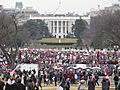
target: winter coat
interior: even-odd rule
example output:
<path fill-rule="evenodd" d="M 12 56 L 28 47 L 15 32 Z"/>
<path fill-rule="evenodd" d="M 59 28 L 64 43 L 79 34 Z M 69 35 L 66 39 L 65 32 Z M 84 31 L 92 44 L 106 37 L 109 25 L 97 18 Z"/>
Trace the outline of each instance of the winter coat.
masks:
<path fill-rule="evenodd" d="M 17 83 L 17 90 L 26 90 L 26 89 L 25 85 L 21 84 L 22 83 Z"/>
<path fill-rule="evenodd" d="M 110 88 L 110 82 L 107 78 L 106 83 L 107 81 L 107 90 L 111 89 Z"/>
<path fill-rule="evenodd" d="M 80 83 L 80 90 L 85 90 L 86 88 L 85 84 L 86 86 L 85 81 L 86 80 L 81 80 Z"/>
<path fill-rule="evenodd" d="M 17 90 L 17 83 L 16 85 L 15 80 L 12 80 L 8 79 L 8 82 L 6 84 L 5 90 Z"/>
<path fill-rule="evenodd" d="M 35 90 L 33 82 L 29 82 L 28 85 L 28 89 L 26 90 Z"/>
<path fill-rule="evenodd" d="M 70 83 L 68 81 L 66 84 L 66 90 L 70 90 Z"/>
<path fill-rule="evenodd" d="M 3 90 L 5 84 L 1 79 L 0 82 L 0 90 Z"/>
<path fill-rule="evenodd" d="M 117 76 L 115 76 L 114 79 L 115 87 L 117 87 L 119 81 L 119 77 Z"/>
<path fill-rule="evenodd" d="M 120 90 L 120 83 L 119 81 L 117 88 L 117 90 Z"/>
<path fill-rule="evenodd" d="M 79 83 L 78 88 L 78 90 L 82 90 L 80 88 L 81 85 Z"/>
<path fill-rule="evenodd" d="M 102 82 L 102 90 L 107 90 L 107 84 L 106 80 L 102 80 L 101 84 Z"/>
<path fill-rule="evenodd" d="M 60 85 L 59 88 L 58 86 L 56 90 L 63 90 L 63 89 Z"/>
<path fill-rule="evenodd" d="M 88 83 L 88 90 L 95 90 L 95 81 L 93 80 L 89 80 Z"/>

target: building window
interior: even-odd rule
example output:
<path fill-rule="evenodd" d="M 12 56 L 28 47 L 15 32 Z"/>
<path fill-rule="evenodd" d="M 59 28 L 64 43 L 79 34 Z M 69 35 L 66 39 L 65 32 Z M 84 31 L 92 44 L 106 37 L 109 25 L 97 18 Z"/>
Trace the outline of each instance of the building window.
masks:
<path fill-rule="evenodd" d="M 65 27 L 63 27 L 63 33 L 65 33 Z"/>
<path fill-rule="evenodd" d="M 67 35 L 68 33 L 68 27 L 66 27 L 67 31 Z"/>
<path fill-rule="evenodd" d="M 56 34 L 55 37 L 56 39 Z"/>
<path fill-rule="evenodd" d="M 59 33 L 61 33 L 61 27 L 59 27 Z"/>
<path fill-rule="evenodd" d="M 58 37 L 61 38 L 61 36 Z"/>
<path fill-rule="evenodd" d="M 57 26 L 57 21 L 55 21 L 55 26 Z"/>
<path fill-rule="evenodd" d="M 68 28 L 68 23 L 69 23 L 67 20 L 67 26 Z"/>
<path fill-rule="evenodd" d="M 51 27 L 51 33 L 53 33 L 53 27 Z"/>
<path fill-rule="evenodd" d="M 53 28 L 53 21 L 51 21 L 51 25 Z"/>
<path fill-rule="evenodd" d="M 57 27 L 55 27 L 55 33 L 57 33 Z"/>
<path fill-rule="evenodd" d="M 37 22 L 37 20 L 34 20 L 34 22 Z"/>
<path fill-rule="evenodd" d="M 59 26 L 61 26 L 61 21 L 59 21 Z"/>
<path fill-rule="evenodd" d="M 63 21 L 63 26 L 65 26 L 65 21 Z"/>
<path fill-rule="evenodd" d="M 67 33 L 68 35 L 68 31 L 67 29 Z"/>

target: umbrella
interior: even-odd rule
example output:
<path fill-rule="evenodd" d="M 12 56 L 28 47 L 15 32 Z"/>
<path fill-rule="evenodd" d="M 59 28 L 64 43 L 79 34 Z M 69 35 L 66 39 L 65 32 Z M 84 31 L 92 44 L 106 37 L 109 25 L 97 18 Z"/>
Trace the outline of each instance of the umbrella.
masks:
<path fill-rule="evenodd" d="M 100 70 L 102 68 L 98 67 L 92 67 L 92 69 L 95 69 Z"/>

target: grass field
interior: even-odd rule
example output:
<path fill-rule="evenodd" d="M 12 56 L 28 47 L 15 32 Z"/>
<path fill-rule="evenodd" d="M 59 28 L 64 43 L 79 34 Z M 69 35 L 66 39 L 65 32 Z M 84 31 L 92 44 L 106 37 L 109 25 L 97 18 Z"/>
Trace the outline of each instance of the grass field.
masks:
<path fill-rule="evenodd" d="M 49 49 L 52 48 L 50 49 L 55 49 L 68 48 L 76 48 L 72 45 L 56 45 L 58 46 L 54 45 L 32 45 L 28 47 L 32 48 L 34 48 L 39 49 L 37 48 Z M 29 46 L 27 46 L 25 46 L 27 47 Z"/>
<path fill-rule="evenodd" d="M 39 40 L 39 42 L 43 43 L 47 43 L 45 42 L 50 43 L 60 43 L 58 42 L 65 43 L 76 43 L 77 41 L 77 39 L 75 38 L 65 38 L 61 39 L 57 38 L 41 38 L 43 39 Z"/>
<path fill-rule="evenodd" d="M 24 47 L 37 48 L 50 49 L 48 48 L 55 49 L 68 48 L 75 48 L 74 42 L 75 44 L 77 41 L 77 39 L 75 38 L 66 38 L 62 39 L 54 38 L 42 38 L 42 39 L 37 41 L 36 43 L 32 43 L 31 45 L 27 46 Z M 48 45 L 45 43 L 52 43 L 52 45 Z M 63 45 L 58 44 L 60 43 L 63 43 Z M 69 43 L 70 43 L 70 45 L 66 44 Z M 40 44 L 43 43 L 45 44 Z M 57 45 L 55 44 L 58 43 Z"/>
<path fill-rule="evenodd" d="M 56 90 L 57 87 L 52 85 L 48 86 L 43 86 L 43 89 L 41 90 Z M 71 85 L 71 86 L 70 90 L 78 90 L 78 86 L 76 85 Z M 94 90 L 102 90 L 102 87 L 100 86 L 96 86 L 96 89 Z M 114 87 L 110 87 L 110 90 L 115 90 L 115 88 Z M 87 86 L 85 90 L 89 90 L 87 88 Z"/>

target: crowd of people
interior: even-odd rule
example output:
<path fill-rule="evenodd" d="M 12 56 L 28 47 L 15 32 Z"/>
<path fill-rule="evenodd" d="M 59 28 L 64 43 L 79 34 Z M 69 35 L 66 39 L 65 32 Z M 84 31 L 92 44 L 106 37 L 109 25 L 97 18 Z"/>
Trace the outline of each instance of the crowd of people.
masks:
<path fill-rule="evenodd" d="M 47 86 L 51 84 L 53 84 L 56 86 L 60 85 L 59 86 L 57 89 L 58 90 L 70 90 L 70 85 L 73 84 L 79 84 L 78 86 L 78 90 L 86 90 L 84 89 L 88 88 L 88 90 L 95 90 L 95 86 L 98 85 L 102 85 L 102 90 L 109 90 L 111 82 L 110 83 L 109 77 L 111 76 L 114 82 L 115 88 L 119 90 L 120 90 L 119 77 L 120 74 L 118 69 L 119 65 L 118 67 L 120 56 L 120 51 L 108 50 L 81 50 L 69 49 L 65 50 L 49 49 L 33 49 L 26 48 L 22 49 L 19 49 L 17 55 L 15 63 L 15 66 L 22 63 L 34 63 L 39 65 L 39 71 L 37 76 L 35 70 L 26 71 L 24 70 L 22 71 L 18 69 L 13 72 L 15 73 L 11 75 L 10 72 L 2 71 L 0 81 L 0 90 L 4 90 L 2 89 L 5 88 L 5 90 L 30 90 L 37 90 L 42 89 L 43 86 Z M 98 67 L 102 68 L 99 70 L 95 70 L 93 73 L 93 70 L 89 69 L 80 69 L 72 71 L 67 68 L 74 64 L 85 64 L 90 67 Z M 60 67 L 62 68 L 54 68 L 54 66 Z M 102 75 L 102 79 L 100 82 L 100 78 Z M 6 63 L 7 62 L 2 62 L 2 64 Z M 4 59 L 6 58 L 1 58 Z"/>
<path fill-rule="evenodd" d="M 53 65 L 63 64 L 62 65 L 81 64 L 86 64 L 90 66 L 91 67 L 98 67 L 102 68 L 101 70 L 101 74 L 107 74 L 112 75 L 113 71 L 114 67 L 115 69 L 116 64 L 120 63 L 119 62 L 120 53 L 119 49 L 118 51 L 110 50 L 58 50 L 46 49 L 48 50 L 44 49 L 22 49 L 18 51 L 18 56 L 16 60 L 18 60 L 15 62 L 20 63 L 34 63 L 45 64 L 50 66 L 50 65 L 54 66 Z"/>
<path fill-rule="evenodd" d="M 9 73 L 8 72 L 6 76 L 4 72 L 3 76 L 1 73 L 0 82 L 0 90 L 43 90 L 43 86 L 46 87 L 50 85 L 53 85 L 58 88 L 55 90 L 71 90 L 70 88 L 71 84 L 73 85 L 78 84 L 78 90 L 95 90 L 95 87 L 100 85 L 102 86 L 102 90 L 110 90 L 110 86 L 111 84 L 109 76 L 103 76 L 102 80 L 100 82 L 100 77 L 97 72 L 95 74 L 91 73 L 89 73 L 86 71 L 76 73 L 60 72 L 46 72 L 43 70 L 42 74 L 40 70 L 39 71 L 38 75 L 36 75 L 36 71 L 35 70 L 25 71 L 24 69 L 23 73 L 21 70 L 16 70 L 12 75 Z M 115 88 L 115 90 L 120 90 L 120 86 L 119 77 L 117 73 L 115 73 L 113 78 L 112 78 L 114 82 Z"/>
<path fill-rule="evenodd" d="M 56 50 L 48 49 L 20 49 L 18 52 L 18 56 L 17 60 L 19 60 L 19 62 L 26 62 L 26 60 L 29 62 L 36 62 L 49 63 L 60 62 L 60 61 L 64 63 L 70 63 L 68 64 L 75 63 L 83 63 L 87 62 L 86 63 L 98 65 L 99 64 L 105 64 L 109 61 L 117 62 L 119 57 L 120 57 L 120 53 L 119 49 L 118 51 L 111 50 L 113 51 L 109 50 L 68 50 L 70 49 L 66 50 L 58 50 L 54 49 Z"/>

